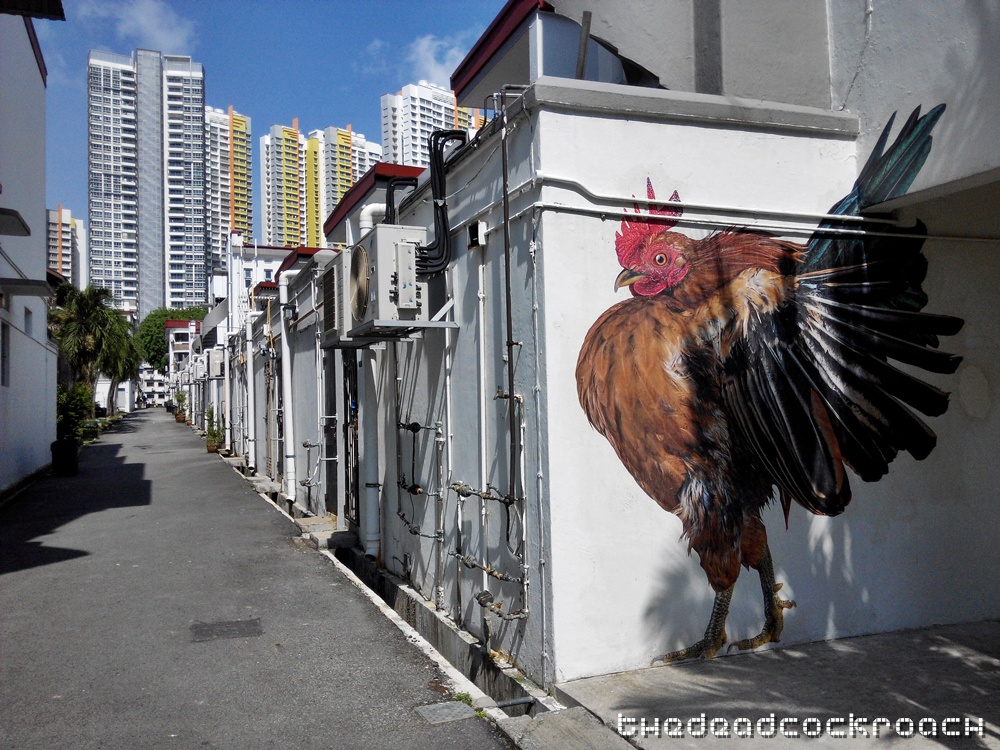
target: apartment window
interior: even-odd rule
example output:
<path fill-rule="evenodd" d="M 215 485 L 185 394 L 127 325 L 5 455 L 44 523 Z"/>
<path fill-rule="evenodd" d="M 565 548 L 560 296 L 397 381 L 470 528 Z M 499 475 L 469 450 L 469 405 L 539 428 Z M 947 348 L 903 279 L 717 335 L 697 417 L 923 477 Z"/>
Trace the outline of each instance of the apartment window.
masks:
<path fill-rule="evenodd" d="M 24 333 L 30 338 L 34 338 L 33 329 L 33 312 L 29 308 L 25 307 L 24 310 Z"/>

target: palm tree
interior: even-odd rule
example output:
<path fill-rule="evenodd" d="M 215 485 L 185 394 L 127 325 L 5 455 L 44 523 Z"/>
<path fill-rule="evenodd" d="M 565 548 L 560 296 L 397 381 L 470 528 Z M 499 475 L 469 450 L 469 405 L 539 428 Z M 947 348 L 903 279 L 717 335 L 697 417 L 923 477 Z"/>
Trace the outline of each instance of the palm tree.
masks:
<path fill-rule="evenodd" d="M 50 324 L 54 335 L 71 368 L 73 381 L 83 381 L 93 390 L 100 372 L 110 376 L 115 391 L 119 382 L 137 376 L 140 358 L 133 339 L 129 321 L 111 305 L 113 297 L 109 289 L 91 286 L 81 291 L 69 284 L 64 284 L 56 290 L 56 307 L 50 315 Z"/>

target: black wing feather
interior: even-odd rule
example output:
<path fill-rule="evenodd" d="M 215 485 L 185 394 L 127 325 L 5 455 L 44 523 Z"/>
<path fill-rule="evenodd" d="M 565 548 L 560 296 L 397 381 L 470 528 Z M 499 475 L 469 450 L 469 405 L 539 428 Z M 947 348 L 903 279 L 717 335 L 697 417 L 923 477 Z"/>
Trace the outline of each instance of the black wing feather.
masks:
<path fill-rule="evenodd" d="M 762 317 L 734 342 L 726 360 L 722 393 L 727 414 L 743 444 L 777 486 L 784 505 L 790 497 L 814 513 L 835 515 L 850 501 L 850 487 L 842 469 L 846 465 L 868 482 L 882 477 L 900 449 L 919 459 L 928 456 L 937 438 L 915 411 L 934 417 L 946 411 L 949 394 L 892 365 L 891 360 L 932 372 L 952 373 L 962 358 L 937 350 L 939 336 L 955 335 L 964 324 L 960 318 L 921 312 L 928 299 L 921 286 L 928 270 L 921 236 L 895 236 L 883 230 L 878 236 L 834 236 L 835 219 L 822 224 L 808 245 L 788 298 L 774 311 Z M 888 123 L 850 194 L 831 209 L 832 214 L 857 215 L 864 208 L 905 194 L 931 151 L 931 131 L 945 108 L 941 104 L 922 117 L 918 107 L 906 121 L 892 145 L 886 148 L 894 117 Z M 906 235 L 925 235 L 922 223 Z"/>

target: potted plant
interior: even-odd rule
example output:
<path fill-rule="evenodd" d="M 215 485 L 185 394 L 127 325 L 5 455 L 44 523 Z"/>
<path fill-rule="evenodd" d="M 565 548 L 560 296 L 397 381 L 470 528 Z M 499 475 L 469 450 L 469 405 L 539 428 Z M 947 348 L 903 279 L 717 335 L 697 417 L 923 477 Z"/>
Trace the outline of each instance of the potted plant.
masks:
<path fill-rule="evenodd" d="M 186 396 L 183 391 L 178 391 L 175 395 L 175 400 L 176 406 L 174 414 L 176 423 L 185 423 L 185 413 L 184 408 L 186 400 Z"/>
<path fill-rule="evenodd" d="M 78 447 L 82 438 L 82 432 L 91 408 L 92 391 L 85 383 L 79 382 L 68 389 L 60 384 L 58 388 L 57 401 L 57 440 L 51 444 L 52 460 L 52 471 L 55 476 L 76 476 L 78 468 Z"/>
<path fill-rule="evenodd" d="M 214 417 L 214 406 L 208 405 L 206 412 L 207 429 L 205 434 L 206 448 L 208 452 L 213 453 L 217 452 L 224 439 L 224 429 L 221 424 L 216 423 Z"/>

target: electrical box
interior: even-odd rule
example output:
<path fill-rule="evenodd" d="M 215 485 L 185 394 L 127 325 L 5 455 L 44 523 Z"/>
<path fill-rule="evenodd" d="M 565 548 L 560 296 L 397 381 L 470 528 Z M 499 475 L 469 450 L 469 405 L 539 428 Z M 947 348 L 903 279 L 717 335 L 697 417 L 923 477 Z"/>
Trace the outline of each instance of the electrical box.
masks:
<path fill-rule="evenodd" d="M 419 249 L 426 244 L 427 229 L 422 227 L 378 224 L 355 245 L 339 253 L 323 274 L 323 330 L 324 346 L 339 348 L 371 346 L 381 341 L 406 338 L 419 329 L 455 327 L 452 323 L 429 320 L 426 283 L 417 279 L 417 264 Z"/>
<path fill-rule="evenodd" d="M 350 309 L 353 326 L 351 330 L 361 327 L 365 330 L 383 328 L 382 322 L 427 320 L 424 302 L 426 291 L 425 284 L 417 281 L 417 251 L 426 242 L 427 230 L 422 227 L 378 224 L 352 249 L 350 267 Z"/>
<path fill-rule="evenodd" d="M 197 354 L 192 356 L 191 363 L 191 375 L 194 380 L 201 380 L 206 378 L 207 374 L 207 369 L 206 358 L 204 354 Z"/>
<path fill-rule="evenodd" d="M 214 348 L 207 351 L 208 359 L 208 377 L 214 379 L 220 379 L 224 377 L 225 367 L 225 349 Z"/>

